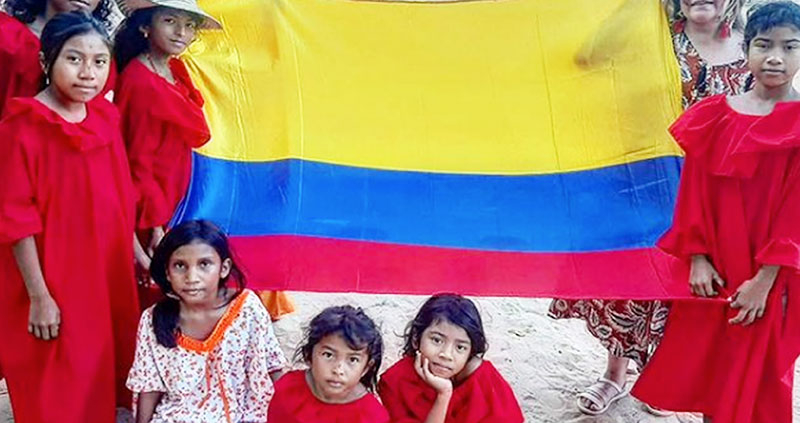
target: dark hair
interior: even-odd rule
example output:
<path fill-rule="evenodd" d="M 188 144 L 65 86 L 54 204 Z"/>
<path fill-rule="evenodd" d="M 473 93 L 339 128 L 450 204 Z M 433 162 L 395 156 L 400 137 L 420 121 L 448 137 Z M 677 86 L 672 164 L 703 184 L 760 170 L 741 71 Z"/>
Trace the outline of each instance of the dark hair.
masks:
<path fill-rule="evenodd" d="M 117 66 L 120 71 L 125 68 L 129 62 L 150 48 L 149 42 L 140 29 L 142 27 L 149 27 L 152 23 L 155 12 L 161 7 L 151 7 L 134 10 L 120 25 L 115 35 L 115 57 Z"/>
<path fill-rule="evenodd" d="M 141 54 L 149 50 L 150 46 L 149 41 L 141 31 L 141 27 L 148 27 L 152 25 L 154 15 L 160 11 L 172 9 L 164 6 L 155 6 L 135 10 L 122 22 L 115 35 L 115 49 L 116 53 L 115 57 L 118 68 L 120 71 L 135 58 Z M 198 15 L 188 12 L 184 12 L 189 14 L 199 27 L 203 22 L 204 18 Z"/>
<path fill-rule="evenodd" d="M 748 13 L 747 23 L 744 32 L 744 50 L 749 52 L 750 44 L 755 37 L 760 33 L 766 32 L 776 27 L 785 26 L 793 26 L 800 32 L 800 6 L 790 1 L 778 1 L 764 4 L 754 8 Z"/>
<path fill-rule="evenodd" d="M 408 324 L 404 336 L 404 344 L 403 355 L 410 357 L 414 357 L 419 347 L 422 334 L 426 328 L 434 324 L 444 321 L 463 328 L 466 332 L 471 342 L 470 357 L 482 356 L 487 351 L 488 347 L 480 313 L 472 301 L 462 296 L 455 294 L 438 294 L 429 298 L 422 306 L 412 321 Z"/>
<path fill-rule="evenodd" d="M 179 329 L 178 324 L 180 308 L 179 300 L 168 296 L 174 293 L 171 284 L 167 278 L 167 269 L 170 258 L 175 251 L 183 246 L 194 243 L 202 243 L 213 247 L 222 260 L 231 259 L 231 268 L 228 276 L 220 280 L 219 289 L 225 288 L 231 278 L 235 281 L 237 290 L 232 298 L 241 293 L 245 286 L 244 274 L 236 264 L 226 236 L 221 229 L 209 221 L 202 220 L 186 221 L 169 230 L 155 250 L 150 267 L 150 276 L 154 280 L 166 297 L 158 302 L 153 309 L 153 327 L 158 343 L 171 349 L 176 346 L 176 336 Z"/>
<path fill-rule="evenodd" d="M 31 23 L 39 16 L 44 14 L 46 9 L 47 0 L 6 0 L 4 6 L 7 13 L 23 23 L 27 24 Z M 101 0 L 96 8 L 92 13 L 92 16 L 103 23 L 107 29 L 112 25 L 109 19 L 112 10 L 111 0 Z"/>
<path fill-rule="evenodd" d="M 74 37 L 92 33 L 98 34 L 111 51 L 112 49 L 112 43 L 106 30 L 102 23 L 85 12 L 77 11 L 58 14 L 48 21 L 43 30 L 40 38 L 44 69 L 48 81 L 51 75 L 53 65 L 61 52 L 66 42 Z"/>
<path fill-rule="evenodd" d="M 349 305 L 328 307 L 312 319 L 306 331 L 304 344 L 295 352 L 295 360 L 301 359 L 310 365 L 314 346 L 327 336 L 332 335 L 340 335 L 351 349 L 356 350 L 366 349 L 370 361 L 369 368 L 360 381 L 371 393 L 376 390 L 378 372 L 382 362 L 383 348 L 382 336 L 374 321 L 360 308 L 356 308 Z"/>

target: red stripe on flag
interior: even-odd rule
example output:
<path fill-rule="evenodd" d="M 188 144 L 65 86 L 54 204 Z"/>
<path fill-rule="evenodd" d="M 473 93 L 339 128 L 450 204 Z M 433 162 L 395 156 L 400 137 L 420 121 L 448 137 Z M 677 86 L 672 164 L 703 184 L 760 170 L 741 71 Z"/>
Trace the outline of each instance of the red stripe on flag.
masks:
<path fill-rule="evenodd" d="M 431 294 L 437 292 L 457 292 L 465 295 L 539 297 L 625 299 L 675 299 L 692 298 L 688 288 L 686 265 L 656 249 L 635 249 L 620 251 L 581 253 L 531 253 L 499 252 L 402 245 L 287 235 L 283 236 L 231 237 L 237 257 L 245 269 L 250 287 L 257 289 L 334 292 L 388 293 L 399 294 Z"/>

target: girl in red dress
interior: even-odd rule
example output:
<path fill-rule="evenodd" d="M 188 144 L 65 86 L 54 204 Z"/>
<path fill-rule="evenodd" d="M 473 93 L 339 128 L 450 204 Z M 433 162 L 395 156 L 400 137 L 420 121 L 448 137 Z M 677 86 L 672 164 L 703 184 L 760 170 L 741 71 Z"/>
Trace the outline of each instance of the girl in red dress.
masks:
<path fill-rule="evenodd" d="M 389 416 L 374 394 L 378 370 L 381 365 L 383 346 L 380 332 L 374 323 L 362 310 L 349 306 L 339 306 L 325 309 L 312 320 L 307 330 L 305 343 L 296 354 L 309 366 L 309 370 L 301 370 L 288 373 L 276 383 L 274 396 L 270 402 L 267 421 L 271 423 L 389 423 Z"/>
<path fill-rule="evenodd" d="M 65 0 L 6 0 L 4 7 L 5 13 L 0 11 L 0 63 L 4 64 L 0 68 L 0 118 L 4 113 L 5 106 L 12 97 L 32 97 L 42 89 L 43 75 L 38 55 L 40 48 L 39 37 L 45 24 L 58 13 L 79 10 L 91 12 L 94 17 L 108 25 L 107 20 L 111 11 L 111 0 L 86 0 L 81 2 Z"/>
<path fill-rule="evenodd" d="M 414 319 L 410 322 L 405 335 L 404 357 L 383 374 L 378 389 L 382 400 L 394 423 L 522 423 L 524 419 L 518 402 L 510 386 L 489 361 L 483 359 L 487 344 L 480 315 L 473 301 L 457 295 L 444 294 L 434 296 L 427 300 Z"/>
<path fill-rule="evenodd" d="M 33 98 L 20 98 L 9 101 L 6 116 L 0 123 L 0 201 L 0 334 L 0 363 L 5 372 L 16 423 L 86 422 L 110 423 L 115 417 L 115 405 L 130 406 L 130 392 L 123 386 L 133 358 L 138 311 L 134 277 L 130 259 L 133 254 L 133 190 L 114 106 L 104 100 L 91 101 L 101 92 L 110 71 L 110 42 L 102 23 L 79 11 L 55 15 L 43 29 L 41 40 L 43 68 L 50 84 Z"/>
<path fill-rule="evenodd" d="M 792 87 L 792 79 L 800 67 L 800 5 L 785 1 L 766 4 L 750 13 L 744 37 L 749 67 L 754 76 L 754 89 L 742 95 L 709 97 L 691 108 L 669 129 L 687 154 L 672 229 L 659 241 L 659 247 L 690 264 L 689 284 L 696 295 L 717 300 L 674 302 L 663 340 L 634 388 L 634 396 L 668 410 L 702 412 L 707 423 L 790 423 L 792 418 L 791 403 L 793 364 L 800 350 L 800 294 L 798 272 L 800 268 L 800 96 Z"/>
<path fill-rule="evenodd" d="M 191 174 L 191 150 L 203 145 L 210 140 L 210 132 L 202 108 L 204 100 L 193 84 L 184 64 L 178 57 L 194 40 L 199 28 L 220 28 L 219 23 L 200 9 L 194 1 L 156 0 L 141 0 L 124 2 L 125 10 L 131 14 L 122 24 L 116 36 L 116 59 L 121 72 L 114 98 L 122 117 L 122 130 L 138 200 L 136 222 L 140 240 L 145 247 L 136 251 L 143 284 L 140 294 L 143 309 L 160 298 L 160 293 L 146 275 L 154 248 L 163 236 L 165 228 L 187 190 Z"/>

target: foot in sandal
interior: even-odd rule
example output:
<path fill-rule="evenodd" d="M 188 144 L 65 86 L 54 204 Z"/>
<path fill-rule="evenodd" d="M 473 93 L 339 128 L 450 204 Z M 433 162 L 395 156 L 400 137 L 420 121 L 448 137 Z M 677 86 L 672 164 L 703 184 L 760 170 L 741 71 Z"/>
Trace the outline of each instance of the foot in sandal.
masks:
<path fill-rule="evenodd" d="M 627 383 L 621 385 L 608 378 L 602 377 L 593 384 L 577 397 L 577 407 L 583 413 L 589 415 L 597 415 L 605 413 L 613 403 L 629 394 L 627 387 Z"/>

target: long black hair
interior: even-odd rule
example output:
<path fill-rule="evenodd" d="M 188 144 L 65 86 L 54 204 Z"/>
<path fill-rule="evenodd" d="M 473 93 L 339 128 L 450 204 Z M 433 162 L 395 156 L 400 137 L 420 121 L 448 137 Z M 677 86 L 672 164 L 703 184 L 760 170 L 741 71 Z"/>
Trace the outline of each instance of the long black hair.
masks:
<path fill-rule="evenodd" d="M 295 360 L 301 359 L 311 366 L 313 347 L 325 337 L 331 335 L 340 335 L 351 349 L 356 350 L 366 349 L 369 358 L 368 369 L 360 381 L 371 393 L 376 390 L 378 372 L 381 365 L 383 352 L 383 343 L 380 331 L 372 319 L 360 308 L 356 308 L 349 305 L 328 307 L 312 319 L 306 331 L 304 343 L 295 353 Z"/>
<path fill-rule="evenodd" d="M 112 52 L 112 43 L 106 29 L 102 23 L 85 12 L 76 11 L 74 12 L 62 13 L 55 16 L 49 20 L 43 29 L 40 40 L 45 75 L 46 77 L 44 83 L 46 85 L 51 76 L 53 65 L 61 52 L 66 42 L 74 37 L 92 33 L 97 33 Z"/>
<path fill-rule="evenodd" d="M 48 0 L 5 0 L 4 8 L 7 13 L 23 23 L 28 24 L 32 23 L 37 17 L 44 14 Z M 104 24 L 106 28 L 111 28 L 111 23 L 109 19 L 112 11 L 111 0 L 101 0 L 96 8 L 92 13 L 92 16 Z"/>
<path fill-rule="evenodd" d="M 236 294 L 232 298 L 241 293 L 245 286 L 245 278 L 243 272 L 236 264 L 226 236 L 219 227 L 208 221 L 202 220 L 194 220 L 185 222 L 171 229 L 160 242 L 155 251 L 150 266 L 150 275 L 163 292 L 166 297 L 157 303 L 153 310 L 153 327 L 158 343 L 169 348 L 173 348 L 177 345 L 176 340 L 180 308 L 180 300 L 173 298 L 175 294 L 167 277 L 167 269 L 171 255 L 180 247 L 194 243 L 202 243 L 213 247 L 222 260 L 231 259 L 230 273 L 219 281 L 219 289 L 226 287 L 231 278 L 236 284 Z"/>
<path fill-rule="evenodd" d="M 415 317 L 408 325 L 404 334 L 404 341 L 403 356 L 414 357 L 419 347 L 423 332 L 431 325 L 444 321 L 463 328 L 466 332 L 471 342 L 470 357 L 482 357 L 488 347 L 480 313 L 472 301 L 462 296 L 454 294 L 438 294 L 429 298 L 422 306 Z"/>
<path fill-rule="evenodd" d="M 148 40 L 141 31 L 141 27 L 148 27 L 152 26 L 153 16 L 162 7 L 150 7 L 135 10 L 122 22 L 115 35 L 115 58 L 117 66 L 120 71 L 132 60 L 141 54 L 149 50 L 150 46 Z"/>
<path fill-rule="evenodd" d="M 800 31 L 800 5 L 790 1 L 778 1 L 764 4 L 754 8 L 749 12 L 747 22 L 744 33 L 744 47 L 746 52 L 749 51 L 750 44 L 755 37 L 760 33 L 766 32 L 776 27 L 783 26 L 791 26 Z"/>

